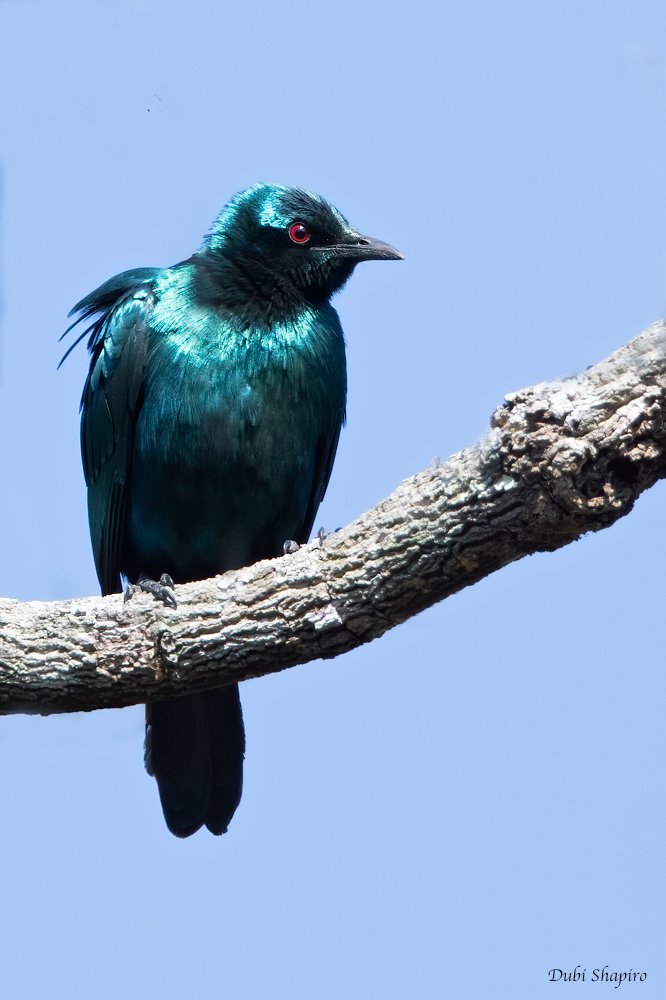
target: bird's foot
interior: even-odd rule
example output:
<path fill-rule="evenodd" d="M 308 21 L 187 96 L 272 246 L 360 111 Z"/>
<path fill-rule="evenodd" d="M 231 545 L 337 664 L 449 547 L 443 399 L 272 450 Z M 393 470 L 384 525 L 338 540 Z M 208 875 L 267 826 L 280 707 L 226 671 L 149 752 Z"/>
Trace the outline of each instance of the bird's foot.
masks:
<path fill-rule="evenodd" d="M 177 608 L 177 602 L 173 593 L 174 583 L 169 574 L 163 573 L 158 583 L 141 574 L 136 585 L 128 584 L 124 592 L 124 601 L 126 602 L 132 598 L 136 592 L 140 591 L 146 593 L 150 593 L 157 600 L 161 601 L 166 607 Z"/>
<path fill-rule="evenodd" d="M 318 529 L 317 536 L 319 544 L 320 549 L 323 545 L 324 540 L 328 537 L 328 532 L 323 526 Z"/>
<path fill-rule="evenodd" d="M 300 547 L 296 541 L 292 540 L 285 540 L 283 547 L 284 554 L 292 554 L 298 551 Z"/>

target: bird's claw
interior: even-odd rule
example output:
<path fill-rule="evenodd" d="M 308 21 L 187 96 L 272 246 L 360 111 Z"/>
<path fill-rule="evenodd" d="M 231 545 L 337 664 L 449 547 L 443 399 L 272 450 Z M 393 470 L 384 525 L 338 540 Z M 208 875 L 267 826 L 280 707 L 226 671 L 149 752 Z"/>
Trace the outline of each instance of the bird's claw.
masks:
<path fill-rule="evenodd" d="M 163 573 L 158 582 L 145 578 L 139 578 L 138 585 L 142 591 L 149 593 L 156 599 L 161 601 L 168 607 L 177 608 L 177 601 L 173 593 L 174 583 L 169 574 Z"/>
<path fill-rule="evenodd" d="M 163 573 L 158 583 L 144 576 L 140 577 L 136 585 L 128 584 L 124 592 L 124 603 L 132 598 L 137 591 L 148 593 L 168 607 L 177 608 L 177 600 L 172 592 L 174 588 L 174 583 L 169 574 Z"/>
<path fill-rule="evenodd" d="M 293 540 L 285 540 L 283 547 L 284 554 L 293 554 L 298 551 L 300 547 L 298 543 Z"/>

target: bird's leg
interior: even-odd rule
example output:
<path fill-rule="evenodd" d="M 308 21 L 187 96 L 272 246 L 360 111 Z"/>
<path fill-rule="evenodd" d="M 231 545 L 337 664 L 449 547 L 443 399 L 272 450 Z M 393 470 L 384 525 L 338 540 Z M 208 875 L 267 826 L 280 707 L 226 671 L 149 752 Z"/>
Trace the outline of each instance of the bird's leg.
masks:
<path fill-rule="evenodd" d="M 283 547 L 284 554 L 292 554 L 299 550 L 300 546 L 296 541 L 292 540 L 285 540 Z"/>
<path fill-rule="evenodd" d="M 320 549 L 323 545 L 324 540 L 328 537 L 328 532 L 323 526 L 318 529 L 317 536 L 319 542 Z"/>
<path fill-rule="evenodd" d="M 177 602 L 173 593 L 174 583 L 169 574 L 163 573 L 158 583 L 152 580 L 142 573 L 139 578 L 136 585 L 128 584 L 124 592 L 124 602 L 128 601 L 138 590 L 151 594 L 155 599 L 163 602 L 166 607 L 177 608 Z"/>

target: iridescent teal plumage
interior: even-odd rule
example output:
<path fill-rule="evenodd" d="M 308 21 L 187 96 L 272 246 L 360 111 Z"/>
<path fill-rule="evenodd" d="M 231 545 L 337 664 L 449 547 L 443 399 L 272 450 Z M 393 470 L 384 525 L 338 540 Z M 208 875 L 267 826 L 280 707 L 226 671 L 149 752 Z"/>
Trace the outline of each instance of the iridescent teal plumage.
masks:
<path fill-rule="evenodd" d="M 168 269 L 142 269 L 116 276 L 75 307 L 83 319 L 99 314 L 90 335 L 91 367 L 82 402 L 82 446 L 93 550 L 103 593 L 119 592 L 123 576 L 134 583 L 143 575 L 156 580 L 165 572 L 177 583 L 200 579 L 282 553 L 284 540 L 306 541 L 328 481 L 345 410 L 346 378 L 343 334 L 329 297 L 345 283 L 358 260 L 399 258 L 394 248 L 361 236 L 323 199 L 296 189 L 261 185 L 240 194 L 215 222 L 201 249 L 187 261 Z M 147 769 L 157 777 L 167 825 L 178 836 L 188 836 L 204 823 L 215 833 L 224 832 L 240 798 L 244 739 L 237 688 L 148 706 Z M 289 235 L 297 224 L 308 236 L 304 243 Z"/>

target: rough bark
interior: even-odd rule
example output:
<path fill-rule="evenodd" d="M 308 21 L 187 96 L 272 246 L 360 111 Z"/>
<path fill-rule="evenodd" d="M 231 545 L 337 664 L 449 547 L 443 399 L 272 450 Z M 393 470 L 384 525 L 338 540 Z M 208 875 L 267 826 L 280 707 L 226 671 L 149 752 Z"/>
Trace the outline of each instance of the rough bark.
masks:
<path fill-rule="evenodd" d="M 492 417 L 491 429 L 482 442 L 409 478 L 392 495 L 347 527 L 288 556 L 177 589 L 178 608 L 171 611 L 144 594 L 125 604 L 120 596 L 48 603 L 0 600 L 0 712 L 53 712 L 115 707 L 202 690 L 280 670 L 318 658 L 333 657 L 377 637 L 409 617 L 529 553 L 559 548 L 588 532 L 603 529 L 630 511 L 638 495 L 666 475 L 666 323 L 658 323 L 601 363 L 580 374 L 510 394 Z"/>

